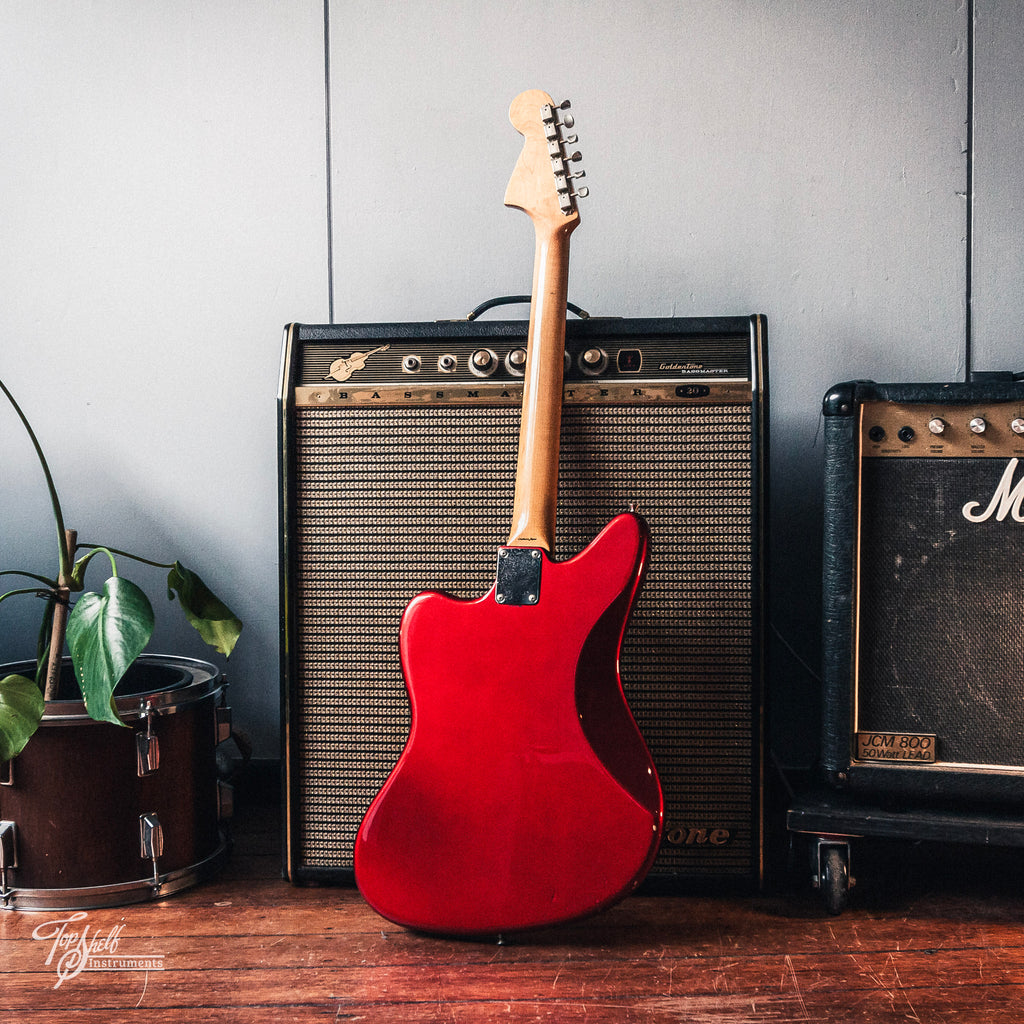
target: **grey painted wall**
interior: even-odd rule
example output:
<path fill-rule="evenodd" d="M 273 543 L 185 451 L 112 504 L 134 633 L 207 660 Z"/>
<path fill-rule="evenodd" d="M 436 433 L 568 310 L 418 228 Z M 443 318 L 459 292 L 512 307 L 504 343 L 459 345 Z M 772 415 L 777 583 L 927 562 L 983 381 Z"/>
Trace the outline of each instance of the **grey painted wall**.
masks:
<path fill-rule="evenodd" d="M 0 269 L 6 334 L 0 374 L 23 399 L 52 461 L 71 526 L 159 556 L 186 554 L 248 622 L 231 670 L 236 717 L 254 736 L 261 757 L 278 753 L 275 397 L 282 325 L 289 320 L 417 320 L 461 316 L 486 296 L 529 290 L 533 240 L 527 219 L 500 202 L 520 141 L 505 119 L 509 99 L 526 87 L 572 97 L 591 191 L 573 240 L 570 295 L 594 314 L 633 316 L 766 313 L 769 317 L 772 439 L 771 570 L 776 753 L 802 764 L 815 755 L 816 701 L 818 634 L 821 445 L 818 408 L 825 389 L 842 378 L 957 380 L 974 368 L 1021 367 L 1021 345 L 1009 318 L 1024 277 L 1020 126 L 1024 8 L 1014 0 L 975 0 L 975 120 L 969 132 L 969 7 L 957 0 L 868 0 L 855 4 L 800 0 L 642 0 L 631 5 L 563 0 L 487 5 L 461 0 L 329 4 L 330 119 L 325 117 L 325 10 L 320 0 L 92 4 L 16 0 L 0 8 L 0 77 L 5 145 L 0 167 Z M 0 409 L 0 478 L 5 483 L 0 565 L 49 566 L 53 548 L 37 468 L 12 416 Z M 0 658 L 21 657 L 33 607 L 0 605 Z M 202 653 L 166 615 L 154 648 Z"/>
<path fill-rule="evenodd" d="M 275 757 L 278 744 L 276 398 L 282 324 L 291 319 L 327 317 L 323 14 L 321 0 L 256 5 L 242 0 L 140 4 L 125 0 L 36 2 L 15 0 L 0 6 L 0 85 L 3 146 L 0 161 L 0 289 L 4 334 L 0 372 L 34 422 L 56 478 L 68 524 L 86 541 L 102 541 L 163 560 L 180 556 L 231 602 L 247 625 L 231 667 L 236 718 L 255 735 L 258 751 Z M 0 408 L 0 465 L 4 496 L 0 565 L 53 570 L 55 549 L 39 468 L 12 414 Z M 151 649 L 204 656 L 206 650 L 161 595 L 161 577 L 124 566 L 122 572 L 148 589 L 160 621 Z M 0 605 L 0 657 L 14 659 L 35 651 L 34 599 Z"/>

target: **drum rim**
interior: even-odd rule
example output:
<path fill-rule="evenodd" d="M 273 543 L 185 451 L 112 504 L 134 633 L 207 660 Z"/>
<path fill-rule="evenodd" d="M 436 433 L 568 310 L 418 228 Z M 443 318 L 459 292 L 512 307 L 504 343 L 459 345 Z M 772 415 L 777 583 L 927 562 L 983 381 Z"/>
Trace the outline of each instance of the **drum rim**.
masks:
<path fill-rule="evenodd" d="M 126 905 L 160 899 L 196 885 L 211 876 L 223 866 L 228 852 L 228 842 L 221 828 L 217 847 L 206 857 L 194 864 L 168 872 L 145 878 L 99 886 L 67 888 L 23 888 L 13 887 L 0 891 L 0 910 L 20 911 L 63 910 L 85 910 Z"/>
<path fill-rule="evenodd" d="M 171 714 L 181 707 L 192 703 L 208 694 L 218 695 L 224 688 L 223 673 L 212 663 L 187 657 L 146 653 L 140 656 L 136 662 L 143 664 L 156 664 L 182 670 L 187 676 L 179 682 L 151 690 L 113 698 L 118 714 L 122 719 L 143 718 L 150 714 Z M 48 701 L 40 725 L 80 724 L 94 721 L 81 700 Z M 0 676 L 14 673 L 29 674 L 34 673 L 35 661 L 27 660 L 0 665 Z M 72 659 L 65 657 L 62 664 L 68 665 Z"/>

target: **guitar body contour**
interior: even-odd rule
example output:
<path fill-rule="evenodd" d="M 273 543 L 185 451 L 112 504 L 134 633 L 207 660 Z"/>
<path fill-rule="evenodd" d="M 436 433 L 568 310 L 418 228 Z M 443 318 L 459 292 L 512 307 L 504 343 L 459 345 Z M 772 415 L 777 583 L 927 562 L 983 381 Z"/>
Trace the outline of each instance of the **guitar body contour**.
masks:
<path fill-rule="evenodd" d="M 656 770 L 623 695 L 617 664 L 622 638 L 647 563 L 648 531 L 641 517 L 626 512 L 616 517 L 584 551 L 566 562 L 552 562 L 543 551 L 539 598 L 535 604 L 508 605 L 497 602 L 495 588 L 478 600 L 460 600 L 438 592 L 422 593 L 406 607 L 400 634 L 401 658 L 411 705 L 411 731 L 399 761 L 364 818 L 355 846 L 355 876 L 365 898 L 384 917 L 415 930 L 456 935 L 484 935 L 553 925 L 593 913 L 631 892 L 647 873 L 661 838 L 663 806 Z"/>

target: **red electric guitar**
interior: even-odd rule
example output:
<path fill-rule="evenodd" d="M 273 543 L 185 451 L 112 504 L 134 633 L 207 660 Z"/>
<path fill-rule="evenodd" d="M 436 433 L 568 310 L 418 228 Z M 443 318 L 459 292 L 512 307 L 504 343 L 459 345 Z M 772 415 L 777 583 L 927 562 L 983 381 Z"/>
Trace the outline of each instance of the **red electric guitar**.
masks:
<path fill-rule="evenodd" d="M 646 567 L 649 531 L 641 518 L 629 511 L 614 518 L 585 550 L 565 562 L 551 561 L 557 493 L 569 240 L 579 220 L 571 176 L 562 133 L 560 110 L 546 93 L 528 90 L 513 101 L 509 118 L 526 139 L 504 200 L 530 214 L 537 238 L 512 533 L 497 557 L 496 584 L 479 600 L 460 600 L 438 592 L 421 593 L 405 608 L 400 633 L 400 654 L 411 705 L 411 729 L 403 754 L 361 823 L 354 851 L 355 878 L 366 900 L 384 917 L 414 930 L 455 935 L 491 935 L 566 922 L 602 909 L 636 889 L 655 856 L 662 832 L 663 797 L 654 765 L 625 700 L 617 663 L 625 628 Z"/>

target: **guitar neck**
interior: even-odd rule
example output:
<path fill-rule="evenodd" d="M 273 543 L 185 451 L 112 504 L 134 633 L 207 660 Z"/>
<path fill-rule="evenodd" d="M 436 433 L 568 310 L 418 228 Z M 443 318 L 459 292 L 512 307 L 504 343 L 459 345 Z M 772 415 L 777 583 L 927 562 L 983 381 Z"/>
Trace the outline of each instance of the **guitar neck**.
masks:
<path fill-rule="evenodd" d="M 558 487 L 559 453 L 563 383 L 565 326 L 568 281 L 569 237 L 577 222 L 574 218 L 561 225 L 537 224 L 533 284 L 512 524 L 508 545 L 537 547 L 553 551 Z"/>
<path fill-rule="evenodd" d="M 505 204 L 528 212 L 535 227 L 535 251 L 533 283 L 512 527 L 507 545 L 553 550 L 557 499 L 569 250 L 569 238 L 579 221 L 575 198 L 586 196 L 586 188 L 572 189 L 571 185 L 583 172 L 570 174 L 568 166 L 581 158 L 578 152 L 569 153 L 565 147 L 576 142 L 576 136 L 563 137 L 562 128 L 572 128 L 572 117 L 562 113 L 569 107 L 568 100 L 556 107 L 548 93 L 530 89 L 513 99 L 509 112 L 512 123 L 525 140 L 505 194 Z"/>

